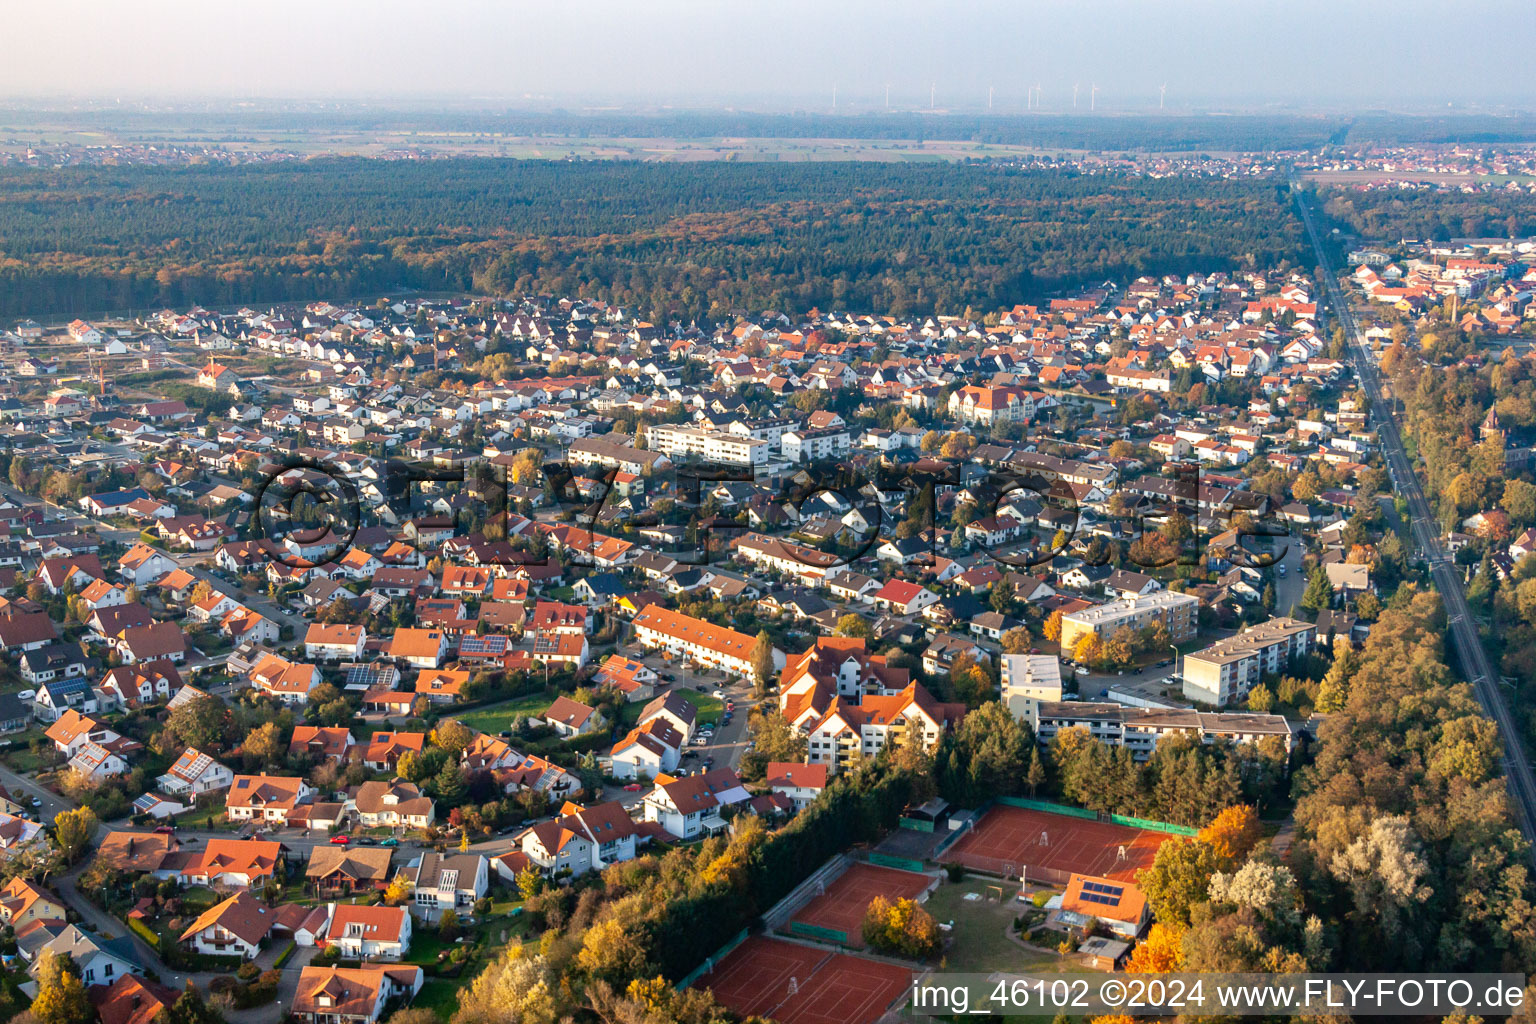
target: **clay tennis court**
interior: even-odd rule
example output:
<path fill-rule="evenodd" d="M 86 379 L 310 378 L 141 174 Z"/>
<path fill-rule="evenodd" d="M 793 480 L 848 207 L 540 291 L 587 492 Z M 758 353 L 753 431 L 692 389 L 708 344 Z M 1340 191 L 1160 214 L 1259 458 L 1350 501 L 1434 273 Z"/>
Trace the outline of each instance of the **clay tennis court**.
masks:
<path fill-rule="evenodd" d="M 1021 868 L 1027 868 L 1031 879 L 1065 884 L 1068 874 L 1077 873 L 1133 882 L 1136 872 L 1150 866 L 1160 844 L 1173 837 L 1168 834 L 1000 804 L 992 809 L 943 856 L 942 860 L 994 874 L 1008 873 L 1017 878 Z M 1127 857 L 1120 861 L 1118 851 L 1123 845 Z"/>
<path fill-rule="evenodd" d="M 795 915 L 791 920 L 844 932 L 851 946 L 863 946 L 862 927 L 867 907 L 878 896 L 883 896 L 893 902 L 898 898 L 916 898 L 935 881 L 927 875 L 861 862 L 855 862 Z"/>
<path fill-rule="evenodd" d="M 693 983 L 695 987 L 712 990 L 717 1000 L 740 1015 L 770 1017 L 785 1024 L 871 1024 L 884 1014 L 895 999 L 910 987 L 913 972 L 908 968 L 760 936 L 751 936 Z M 796 982 L 796 992 L 790 993 L 790 979 Z"/>

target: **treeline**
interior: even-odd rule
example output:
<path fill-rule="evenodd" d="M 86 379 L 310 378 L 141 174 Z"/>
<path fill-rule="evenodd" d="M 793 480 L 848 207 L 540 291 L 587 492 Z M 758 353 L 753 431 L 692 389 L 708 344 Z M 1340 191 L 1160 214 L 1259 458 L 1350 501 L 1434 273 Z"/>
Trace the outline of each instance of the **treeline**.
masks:
<path fill-rule="evenodd" d="M 398 289 L 585 295 L 622 303 L 650 315 L 721 320 L 734 309 L 835 307 L 907 314 L 1009 305 L 1081 283 L 1143 274 L 1286 264 L 1302 253 L 1300 230 L 1284 194 L 1273 183 L 1100 175 L 964 164 L 811 163 L 794 165 L 582 163 L 473 159 L 418 162 L 330 159 L 274 165 L 180 168 L 0 169 L 0 316 L 342 296 Z"/>
<path fill-rule="evenodd" d="M 1402 238 L 1444 240 L 1455 238 L 1514 238 L 1536 234 L 1536 196 L 1524 191 L 1491 190 L 1469 193 L 1422 188 L 1407 191 L 1395 189 L 1366 190 L 1327 188 L 1318 190 L 1326 216 L 1362 238 L 1396 241 Z"/>
<path fill-rule="evenodd" d="M 1344 707 L 1321 725 L 1316 761 L 1300 773 L 1295 788 L 1297 837 L 1291 858 L 1309 905 L 1336 933 L 1337 970 L 1493 969 L 1529 971 L 1536 962 L 1536 890 L 1530 877 L 1530 849 L 1514 823 L 1500 763 L 1502 754 L 1495 727 L 1475 701 L 1470 686 L 1454 678 L 1444 662 L 1445 618 L 1437 596 L 1403 587 L 1375 626 L 1348 683 Z"/>
<path fill-rule="evenodd" d="M 933 756 L 938 792 L 958 806 L 975 807 L 998 796 L 1050 797 L 1091 810 L 1154 819 L 1198 828 L 1207 824 L 1225 808 L 1241 802 L 1265 808 L 1285 795 L 1289 757 L 1279 737 L 1240 747 L 1172 737 L 1162 740 L 1146 763 L 1135 762 L 1131 749 L 1100 744 L 1083 728 L 1060 730 L 1043 753 L 1035 744 L 1032 729 L 1015 719 L 1000 702 L 990 702 L 969 713 L 940 744 Z"/>
<path fill-rule="evenodd" d="M 730 1018 L 699 990 L 677 995 L 672 987 L 833 856 L 857 842 L 872 840 L 893 826 L 915 791 L 913 774 L 882 757 L 840 774 L 815 803 L 775 832 L 749 813 L 736 818 L 733 834 L 619 863 L 569 886 L 550 886 L 531 870 L 518 877 L 526 911 L 542 936 L 537 945 L 513 946 L 462 991 L 453 1024 L 499 1024 L 508 1020 L 549 1024 L 573 1017 L 618 1020 L 722 1021 Z"/>
<path fill-rule="evenodd" d="M 1500 765 L 1501 754 L 1495 727 L 1481 712 L 1467 684 L 1456 681 L 1443 660 L 1444 615 L 1437 596 L 1402 587 L 1375 626 L 1363 651 L 1345 665 L 1343 706 L 1321 724 L 1315 761 L 1298 772 L 1293 790 L 1295 835 L 1288 852 L 1258 841 L 1258 821 L 1245 807 L 1225 811 L 1195 838 L 1170 840 L 1159 848 L 1152 866 L 1137 875 L 1158 920 L 1131 960 L 1131 971 L 1505 971 L 1526 974 L 1536 962 L 1536 911 L 1527 844 L 1513 821 Z"/>

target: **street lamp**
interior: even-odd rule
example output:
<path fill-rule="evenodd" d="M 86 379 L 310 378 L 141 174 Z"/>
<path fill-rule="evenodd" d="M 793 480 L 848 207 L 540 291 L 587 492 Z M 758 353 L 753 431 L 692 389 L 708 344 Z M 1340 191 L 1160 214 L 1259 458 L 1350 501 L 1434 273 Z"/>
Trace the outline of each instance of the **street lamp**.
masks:
<path fill-rule="evenodd" d="M 1182 679 L 1179 668 L 1179 660 L 1180 652 L 1177 645 L 1170 643 L 1170 649 L 1175 653 L 1174 664 L 1175 671 L 1174 675 L 1182 681 Z"/>

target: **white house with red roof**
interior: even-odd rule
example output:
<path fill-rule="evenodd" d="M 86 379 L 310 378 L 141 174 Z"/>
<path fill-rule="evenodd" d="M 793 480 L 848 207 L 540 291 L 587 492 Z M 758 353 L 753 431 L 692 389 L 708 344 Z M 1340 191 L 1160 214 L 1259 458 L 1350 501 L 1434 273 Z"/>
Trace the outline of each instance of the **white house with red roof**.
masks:
<path fill-rule="evenodd" d="M 875 605 L 889 609 L 893 614 L 913 614 L 939 601 L 938 595 L 914 583 L 902 580 L 890 580 L 878 591 L 873 594 L 872 601 Z"/>
<path fill-rule="evenodd" d="M 723 767 L 699 774 L 674 778 L 663 776 L 658 778 L 655 786 L 643 799 L 644 820 L 659 823 L 673 838 L 688 840 L 722 831 L 728 826 L 720 812 L 726 807 L 752 799 L 734 769 Z"/>
<path fill-rule="evenodd" d="M 764 780 L 774 792 L 783 796 L 791 801 L 797 813 L 819 797 L 829 781 L 828 765 L 822 764 L 808 764 L 796 762 L 769 762 Z"/>

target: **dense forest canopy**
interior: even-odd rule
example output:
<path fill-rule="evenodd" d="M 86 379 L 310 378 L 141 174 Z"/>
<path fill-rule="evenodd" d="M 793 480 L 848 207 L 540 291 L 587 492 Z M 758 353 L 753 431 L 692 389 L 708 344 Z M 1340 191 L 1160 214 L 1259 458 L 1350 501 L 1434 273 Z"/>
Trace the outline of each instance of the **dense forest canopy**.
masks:
<path fill-rule="evenodd" d="M 1300 228 L 1284 191 L 1271 182 L 1099 175 L 966 164 L 807 163 L 789 164 L 574 162 L 461 159 L 428 162 L 324 159 L 282 164 L 184 168 L 120 167 L 0 170 L 0 316 L 82 313 L 114 309 L 346 296 L 402 288 L 487 292 L 579 294 L 625 303 L 647 314 L 718 319 L 734 308 L 850 308 L 902 314 L 1006 306 L 1080 283 L 1142 274 L 1285 264 L 1302 253 Z"/>
<path fill-rule="evenodd" d="M 1320 195 L 1326 215 L 1361 238 L 1395 242 L 1403 238 L 1443 240 L 1454 238 L 1496 238 L 1525 237 L 1536 234 L 1536 196 L 1526 191 L 1495 190 L 1466 193 L 1456 190 L 1421 187 L 1410 189 L 1321 189 Z"/>

